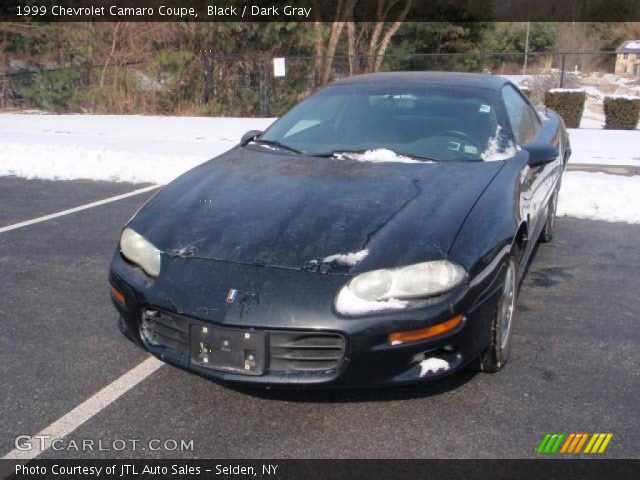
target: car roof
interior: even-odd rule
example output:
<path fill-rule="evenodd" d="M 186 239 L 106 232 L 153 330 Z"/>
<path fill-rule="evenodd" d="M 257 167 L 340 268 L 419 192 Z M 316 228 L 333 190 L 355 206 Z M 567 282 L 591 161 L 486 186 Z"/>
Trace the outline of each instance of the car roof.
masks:
<path fill-rule="evenodd" d="M 433 72 L 422 71 L 418 72 L 389 72 L 358 75 L 345 78 L 332 83 L 332 85 L 355 84 L 379 84 L 408 85 L 412 84 L 429 85 L 452 85 L 457 86 L 482 88 L 494 90 L 499 90 L 506 84 L 511 83 L 508 79 L 498 76 L 489 74 L 479 73 L 439 72 Z"/>

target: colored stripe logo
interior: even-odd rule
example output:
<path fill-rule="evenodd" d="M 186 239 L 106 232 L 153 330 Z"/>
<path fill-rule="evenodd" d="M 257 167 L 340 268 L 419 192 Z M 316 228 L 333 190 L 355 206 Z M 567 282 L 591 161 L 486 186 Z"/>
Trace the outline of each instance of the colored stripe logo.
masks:
<path fill-rule="evenodd" d="M 238 292 L 236 289 L 230 289 L 226 298 L 226 302 L 227 304 L 231 304 L 235 302 L 236 298 L 237 298 Z"/>
<path fill-rule="evenodd" d="M 539 454 L 577 454 L 581 453 L 590 454 L 602 454 L 606 449 L 613 436 L 613 433 L 547 433 L 543 438 L 535 451 Z"/>

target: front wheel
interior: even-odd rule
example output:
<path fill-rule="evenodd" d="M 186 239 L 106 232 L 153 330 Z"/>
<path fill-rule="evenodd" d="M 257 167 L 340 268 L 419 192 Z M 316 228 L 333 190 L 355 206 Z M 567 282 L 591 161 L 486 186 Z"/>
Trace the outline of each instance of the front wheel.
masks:
<path fill-rule="evenodd" d="M 508 260 L 504 283 L 500 299 L 497 305 L 491 325 L 491 343 L 487 349 L 481 354 L 479 362 L 480 370 L 486 372 L 497 372 L 505 365 L 509 357 L 511 345 L 513 320 L 515 315 L 515 311 L 517 291 L 517 264 L 516 260 L 513 256 Z"/>

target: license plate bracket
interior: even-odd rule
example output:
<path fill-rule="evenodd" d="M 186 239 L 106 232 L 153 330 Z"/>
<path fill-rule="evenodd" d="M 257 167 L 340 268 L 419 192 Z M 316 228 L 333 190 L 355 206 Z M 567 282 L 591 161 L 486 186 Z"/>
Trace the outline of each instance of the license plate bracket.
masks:
<path fill-rule="evenodd" d="M 266 338 L 264 332 L 221 327 L 199 324 L 191 324 L 190 339 L 191 361 L 196 365 L 212 369 L 250 375 L 262 375 L 265 371 L 266 349 Z"/>

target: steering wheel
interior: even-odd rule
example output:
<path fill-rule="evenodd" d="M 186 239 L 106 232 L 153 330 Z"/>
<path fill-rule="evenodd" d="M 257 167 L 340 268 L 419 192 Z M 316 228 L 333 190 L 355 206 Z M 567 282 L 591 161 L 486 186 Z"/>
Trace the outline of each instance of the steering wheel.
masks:
<path fill-rule="evenodd" d="M 433 136 L 438 137 L 456 137 L 465 140 L 468 144 L 473 146 L 478 147 L 478 146 L 474 139 L 469 135 L 463 132 L 459 131 L 451 130 L 443 131 Z"/>

